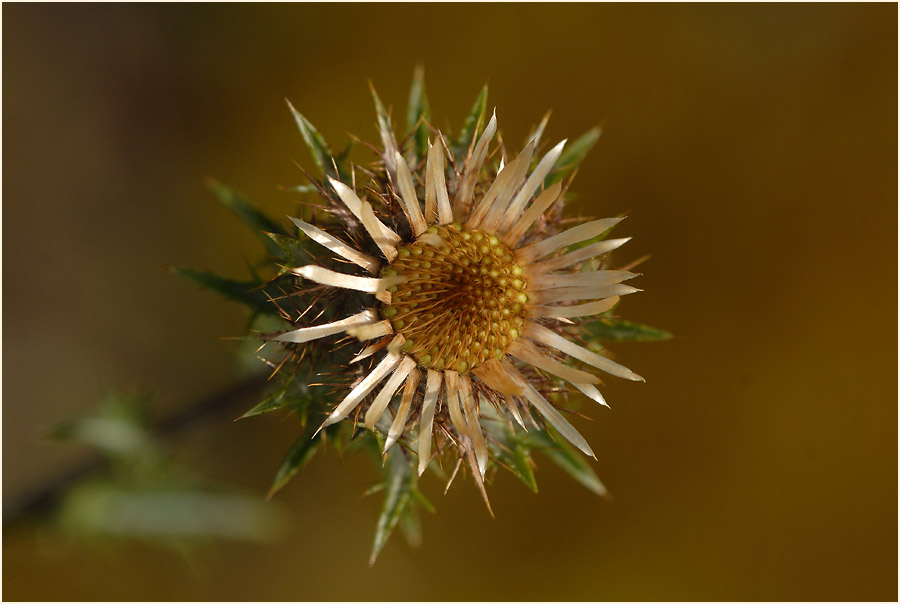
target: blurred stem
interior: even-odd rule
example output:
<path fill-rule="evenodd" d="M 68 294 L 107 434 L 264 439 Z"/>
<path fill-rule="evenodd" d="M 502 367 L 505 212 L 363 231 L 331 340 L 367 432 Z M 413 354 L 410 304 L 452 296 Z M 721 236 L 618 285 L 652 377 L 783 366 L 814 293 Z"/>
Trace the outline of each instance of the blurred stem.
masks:
<path fill-rule="evenodd" d="M 163 439 L 172 439 L 198 428 L 214 420 L 232 420 L 233 416 L 226 415 L 227 410 L 233 408 L 241 408 L 259 396 L 267 381 L 265 374 L 259 374 L 214 394 L 187 404 L 175 413 L 156 422 L 152 429 L 153 435 Z M 40 518 L 53 511 L 57 503 L 74 484 L 97 471 L 107 467 L 108 461 L 98 455 L 81 464 L 59 474 L 20 496 L 4 497 L 3 512 L 3 526 L 7 527 L 32 518 Z"/>

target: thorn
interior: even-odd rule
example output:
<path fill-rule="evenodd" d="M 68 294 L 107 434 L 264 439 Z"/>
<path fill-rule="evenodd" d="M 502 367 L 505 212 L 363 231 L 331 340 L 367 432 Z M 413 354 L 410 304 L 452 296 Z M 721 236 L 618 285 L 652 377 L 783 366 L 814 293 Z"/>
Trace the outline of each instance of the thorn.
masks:
<path fill-rule="evenodd" d="M 466 456 L 474 478 L 477 485 L 480 491 L 488 511 L 492 518 L 495 518 L 489 500 L 473 451 L 471 447 L 466 447 Z"/>
<path fill-rule="evenodd" d="M 456 465 L 451 475 L 445 488 L 444 493 L 446 495 L 458 472 L 462 463 L 463 459 L 460 457 L 457 461 Z"/>
<path fill-rule="evenodd" d="M 635 267 L 643 263 L 651 258 L 651 254 L 647 254 L 643 256 L 620 268 L 619 270 L 630 270 Z"/>
<path fill-rule="evenodd" d="M 317 436 L 320 431 L 328 425 L 328 418 L 319 427 L 314 433 L 311 438 L 313 439 Z"/>

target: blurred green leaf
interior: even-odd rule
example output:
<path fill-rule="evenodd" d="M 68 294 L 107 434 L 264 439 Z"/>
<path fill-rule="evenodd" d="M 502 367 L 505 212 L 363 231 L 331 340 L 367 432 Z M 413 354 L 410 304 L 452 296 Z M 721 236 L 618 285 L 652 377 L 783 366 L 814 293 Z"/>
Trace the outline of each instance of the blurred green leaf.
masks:
<path fill-rule="evenodd" d="M 528 439 L 533 446 L 540 451 L 554 463 L 588 489 L 600 496 L 605 496 L 608 491 L 591 468 L 585 456 L 557 434 L 555 440 L 545 431 L 533 431 L 528 434 Z"/>
<path fill-rule="evenodd" d="M 369 488 L 363 493 L 362 497 L 367 497 L 382 491 L 387 488 L 387 484 L 383 482 L 380 482 L 373 485 Z"/>
<path fill-rule="evenodd" d="M 418 157 L 424 157 L 427 152 L 428 136 L 428 128 L 425 122 L 430 119 L 430 111 L 424 83 L 424 68 L 420 65 L 415 69 L 409 97 L 407 115 L 407 132 L 413 134 L 413 129 L 416 129 L 413 136 Z M 423 121 L 420 124 L 420 117 Z"/>
<path fill-rule="evenodd" d="M 172 267 L 167 269 L 174 274 L 204 288 L 212 291 L 227 298 L 244 304 L 250 308 L 253 312 L 263 314 L 275 314 L 277 310 L 267 297 L 262 283 L 257 281 L 239 281 L 224 277 L 210 272 L 184 268 Z"/>
<path fill-rule="evenodd" d="M 481 89 L 477 98 L 468 115 L 465 119 L 455 143 L 452 148 L 457 163 L 461 163 L 464 159 L 467 151 L 475 135 L 475 130 L 478 124 L 482 121 L 485 114 L 487 105 L 488 88 L 486 84 Z"/>
<path fill-rule="evenodd" d="M 306 427 L 284 458 L 277 471 L 267 497 L 271 497 L 287 484 L 302 466 L 314 455 L 322 441 L 319 436 L 313 437 L 317 428 L 311 423 L 307 423 Z"/>
<path fill-rule="evenodd" d="M 589 130 L 584 134 L 566 147 L 555 164 L 557 168 L 546 177 L 544 182 L 545 188 L 563 179 L 573 172 L 581 163 L 596 143 L 601 135 L 601 131 L 598 126 Z"/>
<path fill-rule="evenodd" d="M 431 514 L 436 514 L 436 509 L 434 505 L 426 498 L 415 485 L 412 490 L 412 494 L 415 501 L 419 503 L 423 508 Z"/>
<path fill-rule="evenodd" d="M 200 483 L 192 474 L 176 464 L 145 426 L 145 396 L 109 394 L 94 411 L 60 425 L 54 432 L 55 437 L 91 446 L 108 455 L 110 463 L 88 478 L 77 481 L 64 492 L 55 513 L 62 526 L 78 536 L 145 540 L 163 546 L 182 548 L 198 540 L 214 538 L 250 541 L 267 541 L 279 535 L 286 519 L 276 506 L 263 502 L 260 498 L 211 489 Z"/>
<path fill-rule="evenodd" d="M 406 512 L 401 515 L 399 524 L 400 528 L 406 539 L 410 547 L 419 547 L 422 543 L 422 530 L 421 523 L 418 511 L 415 507 L 410 506 Z"/>
<path fill-rule="evenodd" d="M 413 492 L 416 482 L 416 477 L 411 465 L 402 453 L 399 447 L 395 447 L 387 453 L 388 462 L 387 469 L 389 473 L 387 491 L 382 510 L 377 523 L 375 536 L 369 562 L 372 565 L 403 515 L 407 512 L 413 497 Z"/>
<path fill-rule="evenodd" d="M 115 418 L 107 417 L 85 417 L 59 426 L 52 435 L 56 438 L 87 445 L 113 455 L 136 455 L 152 449 L 152 443 L 145 431 L 138 426 Z"/>
<path fill-rule="evenodd" d="M 107 402 L 88 414 L 60 423 L 50 431 L 51 438 L 63 441 L 85 445 L 94 448 L 107 455 L 115 457 L 137 458 L 143 456 L 156 458 L 158 451 L 150 435 L 142 425 L 142 419 L 135 408 L 128 408 L 124 402 L 120 402 L 116 395 L 111 395 Z"/>
<path fill-rule="evenodd" d="M 265 236 L 264 232 L 286 234 L 283 228 L 244 197 L 223 184 L 213 179 L 207 179 L 207 186 L 221 203 L 234 212 L 242 222 L 250 228 L 263 242 L 270 254 L 277 254 L 277 247 Z"/>
<path fill-rule="evenodd" d="M 604 318 L 596 321 L 592 321 L 583 325 L 590 338 L 599 341 L 659 341 L 671 339 L 673 335 L 667 331 L 621 319 Z"/>
<path fill-rule="evenodd" d="M 124 489 L 107 482 L 88 482 L 75 487 L 64 500 L 60 512 L 60 521 L 66 529 L 80 534 L 157 540 L 219 538 L 248 541 L 269 541 L 281 534 L 285 519 L 280 509 L 255 497 L 196 490 L 142 490 Z"/>

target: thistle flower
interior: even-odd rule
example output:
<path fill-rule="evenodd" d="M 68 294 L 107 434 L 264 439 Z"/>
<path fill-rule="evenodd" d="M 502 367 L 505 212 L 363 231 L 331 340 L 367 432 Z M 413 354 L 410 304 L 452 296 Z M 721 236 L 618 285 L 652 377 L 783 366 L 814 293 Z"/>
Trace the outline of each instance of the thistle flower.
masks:
<path fill-rule="evenodd" d="M 321 175 L 306 174 L 312 184 L 295 187 L 296 192 L 318 194 L 317 202 L 303 205 L 292 235 L 224 184 L 211 183 L 218 198 L 265 239 L 277 275 L 271 279 L 234 280 L 202 271 L 175 269 L 177 274 L 247 305 L 264 342 L 258 353 L 282 379 L 273 393 L 242 416 L 249 417 L 285 408 L 296 412 L 304 428 L 277 471 L 270 495 L 285 485 L 325 439 L 314 437 L 323 429 L 339 443 L 352 428 L 355 442 L 376 444 L 382 467 L 385 501 L 377 526 L 371 562 L 399 523 L 412 543 L 419 541 L 417 506 L 433 510 L 416 485 L 426 467 L 441 472 L 434 460 L 456 459 L 450 483 L 466 461 L 490 511 L 484 481 L 493 467 L 505 467 L 536 492 L 531 453 L 537 449 L 594 493 L 605 494 L 605 488 L 577 450 L 593 457 L 591 447 L 564 416 L 568 394 L 574 390 L 605 406 L 596 371 L 639 382 L 643 378 L 605 356 L 604 341 L 668 339 L 671 334 L 610 315 L 621 296 L 638 291 L 624 282 L 638 275 L 628 271 L 640 262 L 614 267 L 608 256 L 629 239 L 606 237 L 622 217 L 588 220 L 563 217 L 564 198 L 578 165 L 600 135 L 594 128 L 566 147 L 565 140 L 543 153 L 541 142 L 549 114 L 528 137 L 522 149 L 510 159 L 497 127 L 496 111 L 485 121 L 487 88 L 483 88 L 456 137 L 432 128 L 421 70 L 417 70 L 411 90 L 405 139 L 397 140 L 390 115 L 372 88 L 380 140 L 372 166 L 347 165 L 350 148 L 335 155 L 307 118 L 290 108 Z M 313 373 L 335 388 L 331 394 L 309 383 Z"/>
<path fill-rule="evenodd" d="M 564 228 L 560 219 L 564 188 L 562 182 L 547 184 L 567 141 L 559 142 L 535 162 L 545 121 L 513 159 L 504 163 L 505 149 L 499 141 L 496 110 L 480 134 L 476 127 L 459 164 L 441 131 L 430 129 L 425 144 L 417 148 L 415 136 L 403 146 L 397 142 L 389 118 L 375 95 L 381 144 L 380 162 L 361 179 L 355 172 L 343 183 L 336 168 L 317 188 L 329 212 L 339 220 L 330 231 L 292 217 L 298 229 L 349 266 L 338 272 L 317 264 L 290 267 L 290 272 L 307 281 L 344 292 L 344 307 L 357 306 L 356 312 L 327 323 L 305 325 L 270 337 L 295 349 L 314 341 L 346 333 L 364 343 L 350 364 L 375 360 L 330 412 L 320 429 L 354 416 L 368 429 L 383 432 L 385 452 L 401 438 L 410 442 L 418 457 L 419 476 L 430 463 L 435 440 L 468 458 L 477 480 L 483 479 L 491 455 L 482 421 L 487 406 L 494 407 L 494 416 L 510 417 L 526 430 L 526 420 L 536 425 L 531 409 L 581 451 L 593 457 L 591 447 L 540 390 L 560 379 L 601 405 L 607 405 L 597 386 L 601 378 L 575 364 L 630 380 L 642 381 L 640 375 L 576 342 L 568 335 L 573 322 L 609 311 L 623 296 L 640 290 L 622 283 L 638 275 L 629 271 L 600 268 L 603 258 L 629 239 L 602 239 L 622 218 L 599 219 Z"/>

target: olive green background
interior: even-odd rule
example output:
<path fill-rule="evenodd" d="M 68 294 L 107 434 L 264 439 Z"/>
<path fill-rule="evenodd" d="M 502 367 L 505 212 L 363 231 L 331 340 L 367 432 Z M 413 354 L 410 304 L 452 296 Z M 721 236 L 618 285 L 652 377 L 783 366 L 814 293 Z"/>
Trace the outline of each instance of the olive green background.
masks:
<path fill-rule="evenodd" d="M 204 190 L 203 177 L 214 176 L 241 190 L 275 216 L 290 214 L 297 198 L 277 188 L 304 182 L 293 160 L 312 165 L 283 101 L 287 96 L 337 148 L 353 133 L 370 140 L 376 135 L 367 78 L 401 118 L 414 64 L 423 62 L 435 125 L 456 128 L 485 80 L 508 146 L 517 148 L 548 107 L 554 110 L 546 140 L 571 139 L 598 123 L 605 133 L 576 178 L 573 210 L 601 217 L 628 212 L 618 232 L 634 237 L 619 258 L 652 254 L 621 314 L 675 332 L 673 342 L 613 346 L 618 359 L 647 378 L 646 385 L 609 379 L 605 391 L 613 409 L 583 408 L 595 421 L 575 420 L 599 456 L 594 467 L 614 496 L 609 502 L 591 495 L 546 461 L 538 467 L 539 496 L 502 473 L 489 488 L 497 519 L 490 519 L 471 480 L 458 481 L 445 497 L 434 477 L 424 483 L 439 512 L 424 518 L 425 544 L 414 551 L 396 534 L 372 570 L 366 564 L 380 497 L 360 498 L 376 474 L 367 458 L 321 454 L 277 497 L 293 521 L 283 539 L 272 545 L 226 544 L 201 548 L 185 559 L 147 545 L 86 545 L 47 525 L 7 525 L 3 537 L 3 596 L 7 599 L 487 599 L 706 599 L 897 600 L 897 7 L 893 5 L 143 5 L 3 5 L 3 497 L 25 493 L 85 456 L 41 439 L 46 426 L 89 408 L 111 386 L 151 388 L 159 417 L 241 379 L 232 343 L 218 339 L 244 331 L 242 309 L 167 275 L 158 266 L 172 264 L 246 276 L 244 261 L 263 253 L 256 240 Z M 277 414 L 236 423 L 224 415 L 173 445 L 183 463 L 216 480 L 262 495 L 298 427 Z"/>

